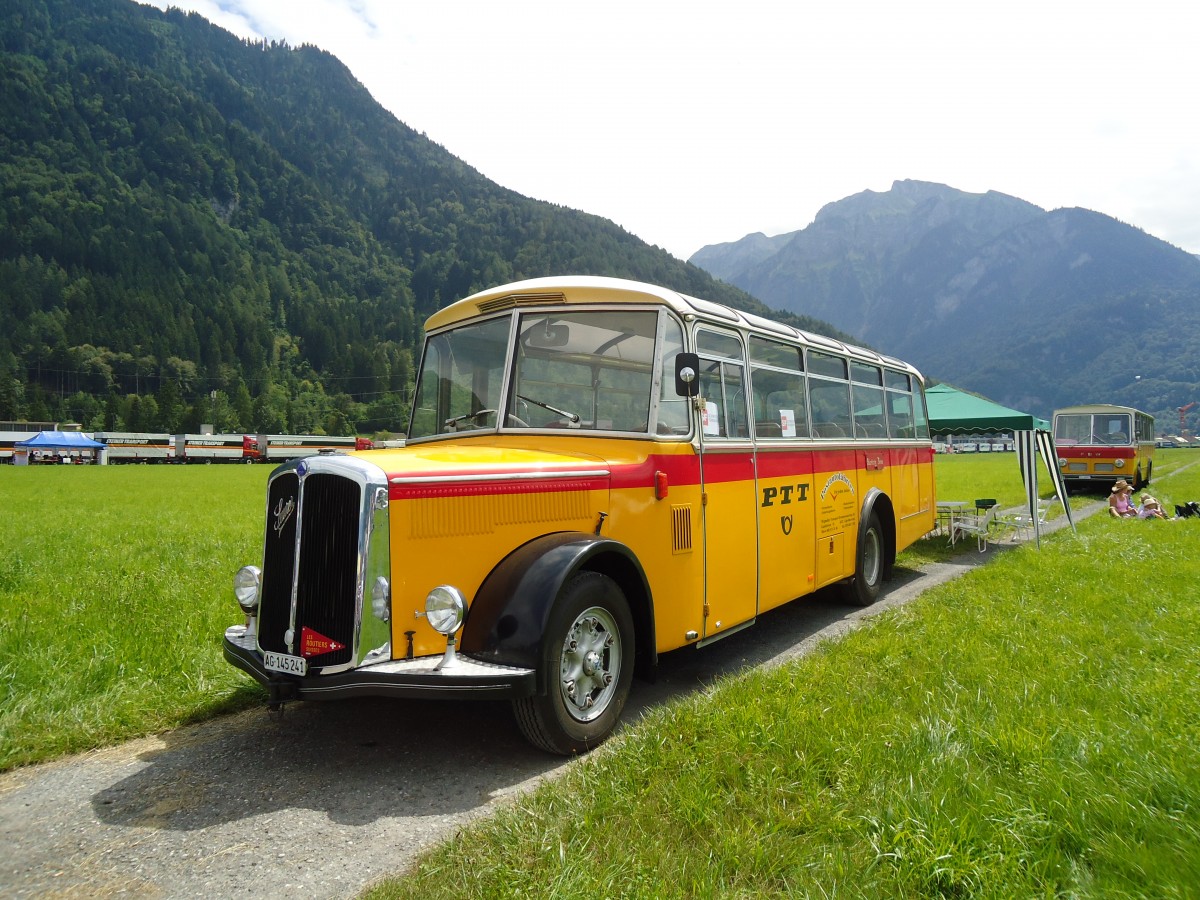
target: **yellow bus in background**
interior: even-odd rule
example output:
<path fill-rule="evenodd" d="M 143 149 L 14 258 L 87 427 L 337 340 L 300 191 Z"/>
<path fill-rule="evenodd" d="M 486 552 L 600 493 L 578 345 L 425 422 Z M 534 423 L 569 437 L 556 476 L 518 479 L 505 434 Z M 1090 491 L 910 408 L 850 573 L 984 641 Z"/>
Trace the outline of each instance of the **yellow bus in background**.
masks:
<path fill-rule="evenodd" d="M 873 603 L 899 551 L 935 527 L 932 451 L 921 376 L 910 364 L 658 286 L 606 278 L 540 278 L 486 290 L 443 308 L 429 320 L 406 446 L 293 460 L 277 468 L 268 480 L 263 561 L 238 573 L 234 588 L 247 620 L 225 631 L 225 656 L 267 686 L 270 702 L 375 694 L 409 697 L 508 697 L 525 737 L 550 753 L 581 753 L 608 737 L 620 717 L 635 671 L 650 676 L 661 653 L 712 642 L 752 625 L 761 613 L 835 583 L 857 604 Z"/>
<path fill-rule="evenodd" d="M 1066 487 L 1089 485 L 1109 489 L 1116 480 L 1125 479 L 1137 490 L 1151 482 L 1155 447 L 1155 419 L 1148 414 L 1132 407 L 1103 404 L 1064 407 L 1054 412 L 1052 426 L 1059 467 Z"/>

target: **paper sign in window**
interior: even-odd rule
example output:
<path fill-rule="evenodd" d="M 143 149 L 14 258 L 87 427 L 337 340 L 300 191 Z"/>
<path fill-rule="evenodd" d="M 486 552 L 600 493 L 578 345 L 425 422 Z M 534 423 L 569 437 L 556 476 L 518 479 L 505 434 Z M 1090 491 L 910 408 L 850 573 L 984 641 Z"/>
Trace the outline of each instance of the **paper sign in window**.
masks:
<path fill-rule="evenodd" d="M 702 416 L 704 435 L 716 436 L 720 436 L 720 419 L 717 404 L 712 401 L 706 401 Z"/>
<path fill-rule="evenodd" d="M 796 437 L 796 432 L 794 410 L 790 409 L 779 409 L 781 431 L 783 437 Z"/>

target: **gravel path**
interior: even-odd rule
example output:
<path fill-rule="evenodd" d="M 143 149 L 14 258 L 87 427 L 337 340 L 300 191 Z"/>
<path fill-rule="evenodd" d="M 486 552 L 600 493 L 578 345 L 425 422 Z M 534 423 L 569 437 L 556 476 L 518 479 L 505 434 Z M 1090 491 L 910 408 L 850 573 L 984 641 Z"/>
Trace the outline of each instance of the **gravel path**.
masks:
<path fill-rule="evenodd" d="M 348 898 L 382 876 L 403 871 L 423 849 L 451 837 L 462 826 L 561 771 L 569 762 L 534 751 L 518 733 L 507 704 L 483 702 L 473 704 L 365 699 L 337 704 L 294 703 L 279 717 L 257 709 L 114 747 L 0 775 L 0 897 L 257 897 Z M 885 596 L 868 611 L 847 607 L 826 592 L 760 617 L 759 624 L 700 651 L 681 650 L 664 657 L 656 684 L 636 683 L 625 719 L 746 667 L 778 664 L 853 629 L 867 617 L 911 600 L 923 591 L 979 565 L 1004 548 L 1004 543 L 917 571 L 899 569 Z"/>

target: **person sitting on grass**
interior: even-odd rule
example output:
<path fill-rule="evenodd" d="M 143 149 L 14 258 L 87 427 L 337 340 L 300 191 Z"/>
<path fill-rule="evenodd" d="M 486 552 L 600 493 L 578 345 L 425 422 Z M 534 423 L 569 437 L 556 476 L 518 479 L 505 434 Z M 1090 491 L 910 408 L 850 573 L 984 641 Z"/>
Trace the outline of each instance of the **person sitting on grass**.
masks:
<path fill-rule="evenodd" d="M 1145 519 L 1155 518 L 1164 519 L 1168 519 L 1161 507 L 1158 500 L 1148 493 L 1142 493 L 1140 497 L 1141 501 L 1138 511 L 1138 517 Z"/>
<path fill-rule="evenodd" d="M 1139 513 L 1130 501 L 1132 488 L 1124 479 L 1120 479 L 1112 487 L 1109 500 L 1109 511 L 1111 516 L 1118 518 L 1136 517 Z"/>

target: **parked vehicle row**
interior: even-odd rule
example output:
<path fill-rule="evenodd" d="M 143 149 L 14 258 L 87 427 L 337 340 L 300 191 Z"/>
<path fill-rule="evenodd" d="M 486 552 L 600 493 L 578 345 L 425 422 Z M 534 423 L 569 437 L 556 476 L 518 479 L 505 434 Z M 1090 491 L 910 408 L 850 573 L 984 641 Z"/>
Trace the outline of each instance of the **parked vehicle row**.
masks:
<path fill-rule="evenodd" d="M 351 436 L 266 434 L 190 434 L 111 432 L 98 431 L 89 436 L 107 445 L 100 455 L 100 464 L 147 463 L 198 463 L 231 462 L 247 463 L 264 462 L 276 463 L 292 459 L 316 455 L 324 451 L 372 449 L 373 445 L 369 439 Z M 0 463 L 12 462 L 15 444 L 33 438 L 38 432 L 0 431 Z"/>

